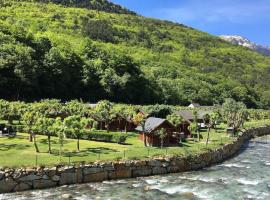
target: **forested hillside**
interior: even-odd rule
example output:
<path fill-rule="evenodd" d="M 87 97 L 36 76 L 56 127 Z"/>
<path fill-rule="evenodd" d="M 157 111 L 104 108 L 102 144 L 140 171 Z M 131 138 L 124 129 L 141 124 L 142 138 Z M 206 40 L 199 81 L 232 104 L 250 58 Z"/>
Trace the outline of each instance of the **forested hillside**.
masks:
<path fill-rule="evenodd" d="M 250 107 L 270 108 L 270 59 L 241 46 L 232 45 L 218 38 L 180 24 L 137 16 L 132 12 L 103 0 L 79 0 L 75 1 L 59 0 L 46 1 L 36 0 L 32 1 L 28 0 L 17 1 L 9 0 L 0 0 L 0 97 L 8 99 L 33 100 L 44 98 L 58 98 L 64 100 L 79 98 L 92 102 L 102 99 L 108 99 L 112 101 L 139 104 L 161 103 L 185 105 L 193 100 L 206 105 L 223 102 L 224 98 L 231 97 L 238 101 L 242 101 Z"/>

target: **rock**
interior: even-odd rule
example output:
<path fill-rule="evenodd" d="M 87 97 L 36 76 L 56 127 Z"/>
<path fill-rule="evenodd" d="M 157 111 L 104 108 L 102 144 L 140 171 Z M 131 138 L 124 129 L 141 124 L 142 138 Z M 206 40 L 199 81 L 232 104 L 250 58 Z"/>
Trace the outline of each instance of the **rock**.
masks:
<path fill-rule="evenodd" d="M 55 167 L 51 168 L 50 168 L 46 170 L 46 174 L 51 177 L 53 177 L 55 174 L 56 176 L 57 168 Z"/>
<path fill-rule="evenodd" d="M 32 183 L 31 182 L 25 183 L 22 182 L 20 183 L 15 187 L 13 191 L 17 191 L 15 192 L 19 191 L 23 191 L 28 190 L 32 188 Z"/>
<path fill-rule="evenodd" d="M 132 176 L 132 170 L 127 168 L 128 169 L 123 169 L 114 171 L 109 174 L 109 178 L 112 179 L 120 179 L 131 178 Z"/>
<path fill-rule="evenodd" d="M 181 195 L 189 199 L 193 199 L 195 197 L 194 193 L 190 192 L 186 192 L 182 193 L 178 193 Z"/>
<path fill-rule="evenodd" d="M 32 181 L 36 180 L 41 179 L 41 177 L 33 174 L 29 174 L 31 175 L 22 176 L 24 177 L 19 178 L 19 181 L 24 181 L 22 182 L 27 181 Z"/>
<path fill-rule="evenodd" d="M 6 179 L 4 181 L 4 179 L 0 181 L 0 193 L 3 193 L 12 192 L 16 185 L 17 185 L 17 181 L 16 183 L 13 179 L 10 178 Z"/>
<path fill-rule="evenodd" d="M 135 166 L 146 166 L 146 161 L 135 161 L 134 165 L 135 163 Z"/>
<path fill-rule="evenodd" d="M 73 173 L 62 173 L 60 177 L 60 183 L 58 184 L 62 185 L 66 185 L 78 183 L 82 183 L 82 170 L 80 169 L 75 169 L 77 170 Z"/>
<path fill-rule="evenodd" d="M 100 172 L 93 174 L 84 175 L 83 180 L 84 183 L 95 182 L 99 182 L 101 181 L 108 180 L 108 172 L 106 171 L 102 172 Z"/>
<path fill-rule="evenodd" d="M 142 167 L 138 167 L 137 169 L 133 170 L 133 172 L 132 177 L 133 177 L 148 176 L 152 174 L 152 170 L 151 167 L 144 166 Z"/>
<path fill-rule="evenodd" d="M 149 166 L 158 167 L 159 167 L 163 164 L 159 161 L 157 160 L 149 160 L 148 163 Z"/>
<path fill-rule="evenodd" d="M 176 173 L 180 171 L 180 168 L 177 166 L 171 166 L 167 167 L 167 169 L 168 173 Z"/>
<path fill-rule="evenodd" d="M 73 199 L 72 195 L 68 194 L 63 194 L 62 197 L 62 199 Z"/>
<path fill-rule="evenodd" d="M 151 190 L 151 187 L 150 186 L 146 186 L 145 185 L 144 190 L 147 191 Z"/>
<path fill-rule="evenodd" d="M 52 180 L 56 182 L 60 180 L 60 176 L 54 175 L 52 178 Z"/>
<path fill-rule="evenodd" d="M 96 173 L 101 172 L 104 170 L 100 167 L 91 167 L 83 169 L 83 174 L 86 175 Z"/>
<path fill-rule="evenodd" d="M 126 163 L 124 162 L 116 162 L 113 164 L 115 169 L 118 170 L 116 169 L 121 169 L 126 168 Z"/>
<path fill-rule="evenodd" d="M 188 171 L 190 168 L 190 166 L 188 162 L 184 159 L 180 159 L 175 161 L 176 162 L 176 166 L 180 169 L 179 173 L 180 172 Z"/>
<path fill-rule="evenodd" d="M 42 189 L 54 187 L 58 184 L 57 183 L 50 180 L 45 180 L 41 179 L 43 180 L 37 180 L 33 181 L 33 188 L 36 189 Z"/>
<path fill-rule="evenodd" d="M 5 174 L 5 172 L 4 171 L 0 171 L 0 180 L 4 178 Z"/>
<path fill-rule="evenodd" d="M 164 174 L 168 173 L 167 172 L 166 168 L 160 167 L 154 167 L 152 171 L 153 175 Z"/>

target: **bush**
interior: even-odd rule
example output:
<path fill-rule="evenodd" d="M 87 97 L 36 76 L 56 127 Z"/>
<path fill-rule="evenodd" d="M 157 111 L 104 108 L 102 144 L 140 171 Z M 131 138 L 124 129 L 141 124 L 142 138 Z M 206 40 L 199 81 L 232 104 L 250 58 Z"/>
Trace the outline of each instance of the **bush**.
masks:
<path fill-rule="evenodd" d="M 120 144 L 124 144 L 128 137 L 128 135 L 123 133 L 110 133 L 95 131 L 89 130 L 85 130 L 85 134 L 84 132 L 83 137 L 85 139 L 97 141 L 108 142 L 114 142 Z"/>

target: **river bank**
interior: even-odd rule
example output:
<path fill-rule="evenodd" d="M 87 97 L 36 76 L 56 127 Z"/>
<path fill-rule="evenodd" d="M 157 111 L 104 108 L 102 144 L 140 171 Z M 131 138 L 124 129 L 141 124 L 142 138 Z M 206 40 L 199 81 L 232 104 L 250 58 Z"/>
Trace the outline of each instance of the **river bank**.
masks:
<path fill-rule="evenodd" d="M 0 171 L 0 193 L 14 192 L 19 191 L 35 189 L 42 189 L 60 186 L 80 183 L 99 182 L 107 180 L 111 180 L 133 178 L 144 176 L 158 175 L 162 174 L 183 172 L 200 169 L 223 161 L 231 157 L 236 154 L 244 143 L 252 138 L 270 134 L 270 126 L 264 126 L 262 127 L 249 129 L 242 133 L 236 140 L 229 144 L 227 144 L 215 150 L 193 156 L 181 157 L 171 157 L 157 158 L 142 160 L 134 160 L 100 163 L 96 163 L 91 165 L 69 166 L 59 166 L 51 168 L 34 168 L 7 169 Z"/>

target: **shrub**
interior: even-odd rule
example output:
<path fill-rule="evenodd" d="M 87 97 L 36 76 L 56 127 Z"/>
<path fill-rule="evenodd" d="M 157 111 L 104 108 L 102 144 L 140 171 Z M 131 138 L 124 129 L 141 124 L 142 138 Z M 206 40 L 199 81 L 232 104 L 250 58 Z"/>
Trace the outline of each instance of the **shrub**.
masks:
<path fill-rule="evenodd" d="M 128 135 L 123 133 L 109 133 L 97 131 L 87 130 L 85 130 L 85 132 L 83 136 L 84 139 L 92 140 L 96 141 L 109 142 L 114 142 L 120 144 L 124 144 L 125 142 L 128 137 Z"/>

